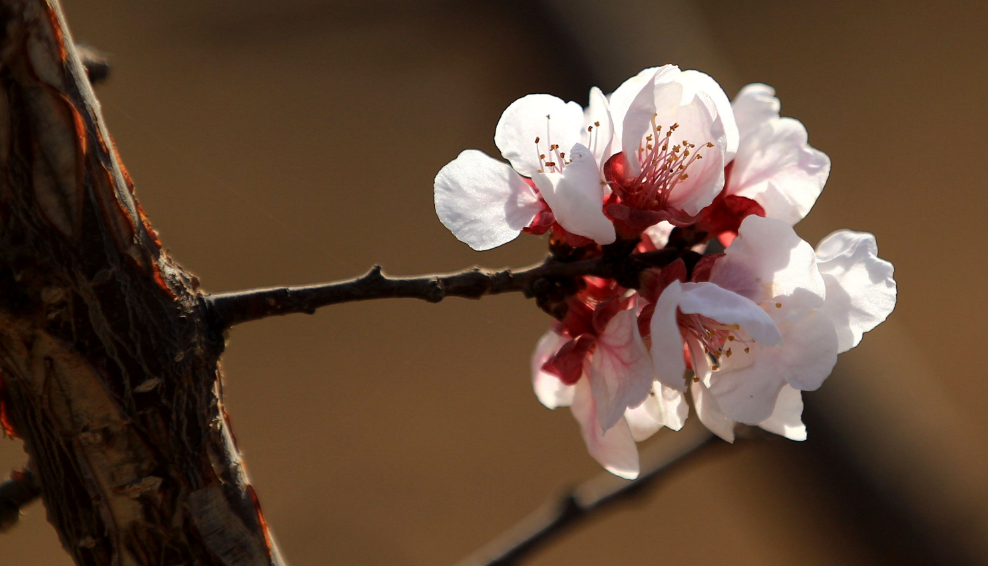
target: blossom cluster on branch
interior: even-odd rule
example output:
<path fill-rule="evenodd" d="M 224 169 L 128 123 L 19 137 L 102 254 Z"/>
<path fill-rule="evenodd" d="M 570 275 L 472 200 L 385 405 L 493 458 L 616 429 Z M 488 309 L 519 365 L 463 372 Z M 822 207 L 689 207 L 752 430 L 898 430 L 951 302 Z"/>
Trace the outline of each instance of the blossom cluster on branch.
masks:
<path fill-rule="evenodd" d="M 806 439 L 801 392 L 818 389 L 833 369 L 838 354 L 856 346 L 864 334 L 885 320 L 896 304 L 892 264 L 879 258 L 874 235 L 840 229 L 812 248 L 791 227 L 805 217 L 821 193 L 830 171 L 829 157 L 810 146 L 802 123 L 782 116 L 773 88 L 760 84 L 746 85 L 731 102 L 715 80 L 701 72 L 668 65 L 644 70 L 607 96 L 594 86 L 586 109 L 548 94 L 530 94 L 509 105 L 497 125 L 494 140 L 506 163 L 468 149 L 439 171 L 434 185 L 437 216 L 454 235 L 477 251 L 490 249 L 511 241 L 521 233 L 548 234 L 552 257 L 562 262 L 593 258 L 624 260 L 659 248 L 678 251 L 666 266 L 645 269 L 632 281 L 587 276 L 553 282 L 538 304 L 556 320 L 537 344 L 532 362 L 532 377 L 537 398 L 548 408 L 570 406 L 591 455 L 613 474 L 632 479 L 640 473 L 636 444 L 663 427 L 679 430 L 688 416 L 690 399 L 700 421 L 722 439 L 733 442 L 735 423 L 754 425 L 794 440 Z"/>

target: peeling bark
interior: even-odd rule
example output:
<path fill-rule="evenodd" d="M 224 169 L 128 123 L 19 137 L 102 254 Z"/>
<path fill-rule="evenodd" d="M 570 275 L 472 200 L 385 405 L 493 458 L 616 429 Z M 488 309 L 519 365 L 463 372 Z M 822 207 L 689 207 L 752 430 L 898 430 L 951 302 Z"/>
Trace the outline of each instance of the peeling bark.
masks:
<path fill-rule="evenodd" d="M 218 360 L 224 346 L 222 334 L 207 318 L 208 310 L 195 279 L 165 254 L 134 196 L 133 187 L 119 160 L 56 0 L 0 0 L 0 385 L 0 416 L 5 429 L 23 439 L 49 517 L 64 547 L 77 564 L 89 566 L 176 565 L 282 565 L 247 478 L 223 408 Z"/>

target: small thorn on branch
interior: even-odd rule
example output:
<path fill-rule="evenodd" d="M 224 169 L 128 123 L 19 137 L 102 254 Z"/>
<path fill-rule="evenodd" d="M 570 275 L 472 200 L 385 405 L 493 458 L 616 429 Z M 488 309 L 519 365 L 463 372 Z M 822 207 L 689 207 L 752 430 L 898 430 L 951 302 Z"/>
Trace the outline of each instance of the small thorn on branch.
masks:
<path fill-rule="evenodd" d="M 11 479 L 0 484 L 0 533 L 10 530 L 19 520 L 21 509 L 28 504 L 40 497 L 40 489 L 32 472 L 28 471 L 14 471 L 11 475 Z"/>

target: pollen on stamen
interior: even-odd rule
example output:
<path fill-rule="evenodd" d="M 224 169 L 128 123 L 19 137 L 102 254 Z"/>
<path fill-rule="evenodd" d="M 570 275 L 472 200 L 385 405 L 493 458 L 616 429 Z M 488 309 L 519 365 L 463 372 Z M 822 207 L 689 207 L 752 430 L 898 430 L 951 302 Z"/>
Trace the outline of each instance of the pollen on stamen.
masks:
<path fill-rule="evenodd" d="M 781 302 L 777 302 L 776 304 L 775 302 L 775 307 L 778 308 L 782 308 L 782 304 Z"/>
<path fill-rule="evenodd" d="M 600 126 L 600 122 L 599 121 L 595 121 L 594 123 L 594 127 L 595 126 L 599 127 Z"/>
<path fill-rule="evenodd" d="M 733 349 L 729 348 L 725 351 L 725 353 L 728 358 L 732 356 L 732 350 Z"/>
<path fill-rule="evenodd" d="M 718 371 L 720 368 L 720 366 L 716 364 L 713 364 L 712 366 L 712 370 L 714 371 Z"/>
<path fill-rule="evenodd" d="M 750 353 L 750 348 L 745 346 L 744 351 L 746 354 Z"/>

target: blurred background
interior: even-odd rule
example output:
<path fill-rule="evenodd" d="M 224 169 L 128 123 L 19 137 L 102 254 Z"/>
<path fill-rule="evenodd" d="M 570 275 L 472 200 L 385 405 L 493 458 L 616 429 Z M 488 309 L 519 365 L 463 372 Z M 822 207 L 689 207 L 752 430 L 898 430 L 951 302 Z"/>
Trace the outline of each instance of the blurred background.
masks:
<path fill-rule="evenodd" d="M 787 564 L 988 564 L 988 385 L 978 352 L 983 348 L 987 260 L 979 244 L 988 210 L 988 111 L 988 2 L 637 1 L 245 0 L 138 2 L 123 0 L 63 1 L 74 37 L 109 53 L 113 75 L 96 93 L 144 207 L 173 255 L 214 291 L 348 278 L 379 262 L 393 275 L 453 270 L 477 263 L 492 267 L 527 265 L 543 257 L 546 242 L 530 235 L 484 255 L 473 252 L 443 229 L 433 210 L 432 179 L 440 167 L 470 146 L 497 155 L 492 132 L 503 108 L 525 93 L 547 92 L 584 104 L 592 84 L 608 92 L 644 67 L 671 63 L 708 72 L 732 95 L 750 81 L 775 86 L 785 115 L 799 118 L 834 165 L 818 206 L 796 229 L 811 244 L 838 227 L 871 231 L 896 269 L 900 301 L 891 319 L 845 356 L 821 391 L 805 394 L 809 441 L 797 443 L 778 438 L 743 440 L 683 468 L 640 505 L 599 517 L 541 552 L 531 564 Z M 520 295 L 473 301 L 452 299 L 439 305 L 393 300 L 331 307 L 316 315 L 265 320 L 233 329 L 224 363 L 228 409 L 266 515 L 291 565 L 453 564 L 514 524 L 558 490 L 598 473 L 567 410 L 549 412 L 532 395 L 527 367 L 531 350 L 550 320 Z M 22 566 L 69 565 L 39 503 L 12 532 L 0 537 L 0 563 Z M 18 442 L 0 440 L 0 471 L 22 466 L 26 459 Z M 675 433 L 664 431 L 652 443 L 675 442 Z"/>

